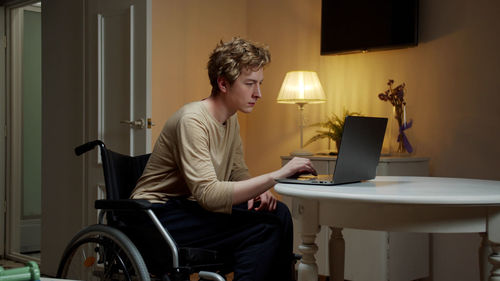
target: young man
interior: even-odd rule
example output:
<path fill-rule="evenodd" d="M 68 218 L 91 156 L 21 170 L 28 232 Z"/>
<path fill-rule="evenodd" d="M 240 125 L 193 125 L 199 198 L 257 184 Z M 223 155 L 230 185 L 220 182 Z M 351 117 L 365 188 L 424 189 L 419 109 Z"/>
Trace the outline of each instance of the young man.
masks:
<path fill-rule="evenodd" d="M 267 48 L 240 38 L 235 38 L 228 42 L 220 42 L 210 56 L 208 64 L 208 73 L 212 88 L 211 95 L 204 100 L 190 103 L 178 110 L 166 123 L 156 143 L 149 161 L 132 195 L 133 199 L 146 199 L 162 205 L 157 215 L 179 245 L 217 250 L 224 254 L 233 267 L 235 280 L 291 280 L 291 272 L 293 229 L 290 213 L 285 205 L 277 201 L 269 190 L 275 183 L 275 179 L 289 176 L 299 173 L 316 173 L 308 159 L 295 158 L 278 170 L 252 178 L 243 159 L 243 152 L 236 112 L 250 113 L 261 96 L 261 85 L 264 78 L 263 69 L 270 61 L 270 54 Z"/>

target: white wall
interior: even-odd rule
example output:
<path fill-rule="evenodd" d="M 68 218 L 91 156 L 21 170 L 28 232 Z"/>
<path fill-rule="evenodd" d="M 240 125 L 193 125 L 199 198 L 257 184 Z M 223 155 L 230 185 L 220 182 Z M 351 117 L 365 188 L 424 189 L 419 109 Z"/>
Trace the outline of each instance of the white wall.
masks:
<path fill-rule="evenodd" d="M 84 127 L 85 110 L 84 103 L 85 94 L 84 67 L 85 50 L 84 45 L 84 8 L 85 0 L 73 0 L 69 8 L 66 0 L 49 0 L 42 3 L 43 8 L 42 21 L 42 97 L 42 164 L 42 243 L 41 247 L 42 257 L 41 272 L 55 277 L 57 266 L 65 246 L 77 231 L 82 228 L 84 212 L 87 206 L 82 206 L 82 197 L 85 189 L 84 158 L 75 156 L 73 149 L 84 141 L 85 132 Z"/>

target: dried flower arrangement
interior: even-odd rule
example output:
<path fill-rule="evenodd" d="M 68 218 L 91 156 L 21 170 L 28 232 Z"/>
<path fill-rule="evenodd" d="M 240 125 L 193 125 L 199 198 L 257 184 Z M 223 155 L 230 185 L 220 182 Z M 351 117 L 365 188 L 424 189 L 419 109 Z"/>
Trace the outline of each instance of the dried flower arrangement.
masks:
<path fill-rule="evenodd" d="M 407 123 L 406 120 L 406 103 L 404 99 L 405 91 L 405 82 L 393 88 L 394 80 L 389 79 L 387 84 L 389 89 L 378 95 L 379 99 L 383 101 L 389 101 L 394 108 L 394 116 L 397 121 L 399 129 L 398 138 L 397 136 L 398 147 L 396 152 L 401 153 L 407 152 L 412 154 L 413 149 L 404 131 L 408 129 L 412 126 L 412 120 Z"/>

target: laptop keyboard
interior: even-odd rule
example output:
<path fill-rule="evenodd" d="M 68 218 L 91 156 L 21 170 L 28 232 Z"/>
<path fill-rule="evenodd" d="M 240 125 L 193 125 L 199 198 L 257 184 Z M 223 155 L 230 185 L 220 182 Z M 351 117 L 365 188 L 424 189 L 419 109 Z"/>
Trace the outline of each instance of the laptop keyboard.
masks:
<path fill-rule="evenodd" d="M 332 182 L 333 178 L 333 175 L 320 175 L 316 176 L 312 175 L 302 175 L 297 179 L 301 180 L 308 181 L 312 183 L 328 183 Z"/>

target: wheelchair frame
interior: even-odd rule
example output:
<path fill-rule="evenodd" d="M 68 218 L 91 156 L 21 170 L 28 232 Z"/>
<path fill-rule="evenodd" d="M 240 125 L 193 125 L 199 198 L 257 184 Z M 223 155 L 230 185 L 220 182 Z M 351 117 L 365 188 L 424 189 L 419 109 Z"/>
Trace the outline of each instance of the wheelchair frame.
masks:
<path fill-rule="evenodd" d="M 69 277 L 70 271 L 74 266 L 79 274 L 89 269 L 87 278 L 92 276 L 99 280 L 132 280 L 147 281 L 151 280 L 146 264 L 141 254 L 130 238 L 122 231 L 115 227 L 104 223 L 105 215 L 110 215 L 114 211 L 140 211 L 145 212 L 168 246 L 171 255 L 173 272 L 166 272 L 160 277 L 162 281 L 173 280 L 189 280 L 190 273 L 196 273 L 188 266 L 181 266 L 179 248 L 172 237 L 163 226 L 153 211 L 151 203 L 147 200 L 125 199 L 115 199 L 95 200 L 95 208 L 99 210 L 99 220 L 97 224 L 86 227 L 76 234 L 65 249 L 60 262 L 57 273 L 57 278 L 64 278 Z M 103 163 L 107 191 L 106 198 L 110 197 L 108 191 L 109 177 L 106 165 L 110 165 L 109 152 L 115 153 L 107 149 L 102 141 L 95 140 L 74 148 L 77 156 L 92 150 L 95 146 L 99 146 Z M 205 271 L 197 271 L 200 280 L 206 280 L 225 281 L 225 278 L 215 272 Z M 80 249 L 83 251 L 81 260 L 77 253 Z M 149 157 L 149 155 L 142 156 Z"/>

